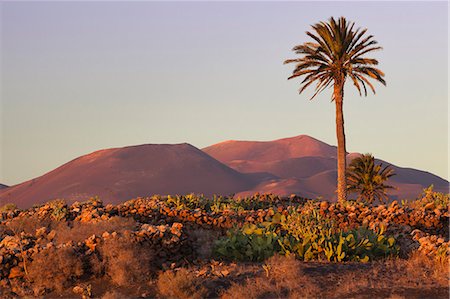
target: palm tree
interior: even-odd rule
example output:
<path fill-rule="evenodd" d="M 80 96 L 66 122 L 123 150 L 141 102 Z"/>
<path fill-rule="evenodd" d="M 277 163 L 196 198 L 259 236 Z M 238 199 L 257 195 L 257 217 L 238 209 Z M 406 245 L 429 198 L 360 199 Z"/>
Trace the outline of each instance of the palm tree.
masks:
<path fill-rule="evenodd" d="M 375 165 L 374 157 L 370 154 L 365 154 L 352 160 L 347 170 L 347 190 L 350 192 L 360 193 L 359 194 L 357 199 L 368 203 L 372 203 L 376 200 L 382 202 L 387 199 L 386 190 L 394 187 L 384 184 L 391 176 L 395 175 L 393 169 L 388 166 L 383 167 L 382 163 Z"/>
<path fill-rule="evenodd" d="M 383 72 L 375 67 L 379 62 L 375 59 L 362 57 L 367 53 L 381 49 L 371 35 L 365 35 L 367 29 L 354 29 L 354 23 L 349 23 L 343 16 L 336 22 L 333 17 L 327 22 L 321 22 L 312 26 L 316 33 L 305 32 L 314 41 L 295 46 L 292 51 L 303 56 L 299 58 L 287 60 L 283 63 L 297 63 L 290 79 L 303 76 L 300 86 L 299 93 L 301 93 L 314 82 L 316 83 L 315 92 L 311 98 L 311 100 L 319 93 L 329 86 L 334 86 L 332 98 L 336 106 L 336 120 L 338 171 L 338 185 L 337 192 L 339 201 L 346 201 L 346 178 L 345 174 L 346 162 L 346 146 L 344 128 L 343 105 L 344 87 L 346 79 L 350 78 L 361 96 L 363 87 L 365 96 L 367 96 L 367 85 L 375 95 L 375 88 L 368 79 L 372 78 L 386 85 Z"/>

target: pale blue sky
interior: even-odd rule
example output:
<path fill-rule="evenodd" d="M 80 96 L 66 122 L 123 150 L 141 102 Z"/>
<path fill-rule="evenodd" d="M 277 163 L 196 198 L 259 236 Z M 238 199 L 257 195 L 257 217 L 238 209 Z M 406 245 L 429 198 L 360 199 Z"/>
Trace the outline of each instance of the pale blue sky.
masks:
<path fill-rule="evenodd" d="M 285 59 L 294 57 L 292 47 L 308 40 L 305 34 L 310 25 L 333 16 L 344 16 L 361 27 L 367 27 L 385 49 L 373 55 L 380 60 L 380 67 L 386 74 L 387 88 L 376 83 L 377 95 L 360 98 L 351 85 L 346 88 L 344 109 L 348 151 L 367 152 L 398 165 L 426 170 L 448 179 L 448 2 L 168 2 L 1 2 L 1 84 L 1 183 L 15 184 L 43 174 L 76 157 L 99 149 L 147 143 L 175 143 L 188 142 L 200 148 L 228 139 L 251 140 L 270 140 L 302 134 L 307 134 L 330 144 L 336 144 L 334 106 L 330 101 L 330 89 L 310 103 L 308 94 L 297 95 L 298 81 L 286 80 L 294 66 L 281 64 Z"/>

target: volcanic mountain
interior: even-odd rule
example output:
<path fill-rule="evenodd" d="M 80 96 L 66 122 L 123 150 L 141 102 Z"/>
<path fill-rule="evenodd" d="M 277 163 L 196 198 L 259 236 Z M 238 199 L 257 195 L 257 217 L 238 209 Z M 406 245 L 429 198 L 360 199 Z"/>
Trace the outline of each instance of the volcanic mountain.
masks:
<path fill-rule="evenodd" d="M 229 165 L 234 165 L 239 168 L 239 162 L 255 162 L 259 163 L 285 160 L 290 158 L 309 157 L 336 157 L 336 148 L 309 136 L 305 135 L 301 135 L 290 138 L 285 138 L 272 141 L 238 141 L 232 140 L 226 141 L 207 147 L 202 150 L 220 161 Z"/>
<path fill-rule="evenodd" d="M 3 184 L 0 184 L 0 189 L 7 188 L 8 188 L 8 186 Z"/>
<path fill-rule="evenodd" d="M 106 203 L 116 203 L 140 196 L 195 193 L 245 196 L 257 192 L 264 193 L 269 192 L 280 195 L 297 194 L 304 197 L 313 198 L 321 196 L 326 199 L 335 200 L 336 180 L 336 147 L 305 135 L 295 137 L 263 142 L 259 141 L 227 141 L 206 148 L 202 151 L 189 144 L 161 145 L 151 144 L 102 150 L 75 159 L 39 177 L 17 185 L 0 189 L 0 204 L 13 202 L 20 207 L 27 207 L 57 198 L 62 198 L 68 201 L 85 200 L 92 196 L 98 196 Z M 436 191 L 448 192 L 449 183 L 433 174 L 415 169 L 399 167 L 377 159 L 377 162 L 393 167 L 396 174 L 388 183 L 398 188 L 389 192 L 392 199 L 416 198 L 423 189 L 433 184 Z M 355 157 L 358 153 L 348 154 L 348 161 Z"/>
<path fill-rule="evenodd" d="M 332 146 L 306 135 L 302 135 L 294 137 L 270 141 L 226 141 L 204 148 L 203 151 L 234 169 L 243 173 L 262 172 L 273 174 L 279 178 L 263 181 L 254 188 L 238 194 L 243 196 L 257 192 L 270 192 L 282 195 L 286 195 L 294 193 L 307 197 L 314 197 L 321 196 L 327 199 L 335 199 L 336 182 L 337 174 L 336 147 Z M 397 189 L 389 191 L 391 199 L 416 198 L 423 189 L 433 184 L 435 191 L 448 192 L 449 184 L 446 180 L 427 172 L 409 168 L 403 168 L 381 160 L 375 162 L 392 166 L 396 174 L 388 182 Z M 348 154 L 347 162 L 356 157 L 358 153 Z"/>
<path fill-rule="evenodd" d="M 258 180 L 272 177 L 262 174 L 248 175 L 240 173 L 219 162 L 190 144 L 162 145 L 147 144 L 138 146 L 102 150 L 77 158 L 42 176 L 0 191 L 0 200 L 2 204 L 12 202 L 21 207 L 27 207 L 56 198 L 63 198 L 68 201 L 85 200 L 91 196 L 98 196 L 106 202 L 116 203 L 140 196 L 173 194 L 202 193 L 206 195 L 219 194 L 225 195 L 241 191 L 252 189 Z"/>

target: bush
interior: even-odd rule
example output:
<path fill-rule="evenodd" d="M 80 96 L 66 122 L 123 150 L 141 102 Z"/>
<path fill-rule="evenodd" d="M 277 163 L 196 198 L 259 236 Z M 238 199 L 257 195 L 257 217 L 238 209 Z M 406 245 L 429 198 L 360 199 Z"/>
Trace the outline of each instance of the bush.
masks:
<path fill-rule="evenodd" d="M 66 219 L 68 215 L 68 208 L 67 203 L 63 200 L 58 199 L 48 202 L 48 204 L 50 207 L 51 212 L 50 214 L 52 219 L 56 221 L 61 221 Z"/>
<path fill-rule="evenodd" d="M 213 212 L 218 213 L 227 210 L 237 211 L 265 209 L 272 207 L 281 202 L 288 203 L 294 205 L 298 205 L 304 200 L 299 200 L 295 198 L 289 199 L 282 199 L 281 197 L 271 194 L 256 194 L 250 197 L 238 198 L 219 196 L 214 195 L 212 198 L 207 198 L 202 195 L 189 194 L 187 195 L 166 196 L 165 203 L 170 207 L 180 210 L 185 209 L 189 210 L 200 209 L 206 212 Z"/>
<path fill-rule="evenodd" d="M 262 261 L 272 256 L 276 252 L 280 252 L 280 247 L 278 243 L 279 238 L 273 229 L 264 226 L 264 224 L 246 224 L 240 229 L 234 229 L 227 232 L 227 236 L 218 240 L 215 244 L 214 253 L 220 256 L 239 261 Z"/>
<path fill-rule="evenodd" d="M 433 191 L 434 186 L 431 185 L 427 188 L 423 189 L 422 193 L 417 200 L 410 202 L 403 200 L 402 203 L 404 205 L 409 206 L 412 208 L 418 208 L 433 209 L 437 208 L 440 209 L 449 207 L 450 200 L 449 202 L 450 194 L 448 193 L 444 193 Z"/>
<path fill-rule="evenodd" d="M 276 255 L 269 259 L 263 267 L 265 271 L 262 275 L 260 274 L 255 277 L 247 278 L 244 284 L 235 283 L 227 290 L 223 293 L 221 298 L 225 299 L 240 298 L 315 298 L 320 291 L 314 281 L 303 269 L 303 265 L 297 260 L 293 256 L 287 257 Z"/>
<path fill-rule="evenodd" d="M 292 209 L 287 216 L 278 213 L 274 215 L 271 222 L 265 222 L 257 224 L 246 224 L 240 229 L 235 229 L 228 232 L 225 238 L 220 239 L 216 242 L 215 253 L 219 256 L 235 260 L 261 261 L 277 253 L 285 255 L 293 254 L 301 260 L 325 260 L 338 262 L 345 261 L 360 261 L 365 262 L 390 255 L 397 255 L 399 250 L 394 238 L 384 236 L 382 231 L 376 232 L 361 226 L 357 229 L 347 230 L 340 229 L 332 220 L 323 217 L 314 209 L 308 212 L 300 213 Z"/>
<path fill-rule="evenodd" d="M 109 290 L 111 291 L 107 291 L 101 298 L 102 299 L 120 299 L 125 298 L 127 297 L 118 291 L 116 290 Z"/>
<path fill-rule="evenodd" d="M 206 289 L 200 285 L 200 281 L 193 273 L 183 268 L 182 268 L 176 272 L 170 270 L 162 273 L 159 275 L 157 283 L 158 290 L 163 297 L 170 298 L 188 299 L 191 298 L 205 298 L 206 294 Z"/>
<path fill-rule="evenodd" d="M 92 222 L 84 223 L 76 221 L 73 222 L 71 227 L 67 225 L 60 225 L 55 228 L 56 235 L 56 239 L 57 243 L 65 243 L 70 241 L 74 241 L 75 243 L 83 241 L 89 237 L 93 235 L 101 236 L 105 232 L 111 233 L 116 232 L 118 233 L 127 230 L 136 230 L 137 224 L 135 220 L 131 218 L 126 218 L 115 216 L 106 220 L 102 220 L 97 222 Z"/>
<path fill-rule="evenodd" d="M 155 258 L 153 250 L 147 243 L 137 243 L 126 236 L 122 236 L 117 238 L 106 240 L 99 248 L 100 257 L 103 263 L 103 270 L 106 275 L 110 277 L 113 283 L 119 286 L 127 286 L 134 283 L 140 283 L 146 281 L 154 273 L 156 269 L 153 264 Z"/>
<path fill-rule="evenodd" d="M 397 255 L 399 248 L 395 244 L 395 239 L 392 237 L 387 237 L 383 235 L 383 231 L 377 232 L 368 229 L 362 226 L 356 229 L 346 230 L 340 229 L 332 220 L 322 217 L 316 210 L 312 210 L 308 213 L 299 213 L 295 211 L 286 217 L 281 217 L 280 223 L 281 231 L 287 232 L 282 234 L 278 241 L 281 247 L 281 253 L 286 254 L 295 253 L 298 258 L 305 260 L 325 260 L 338 262 L 348 260 L 365 262 L 390 255 Z"/>
<path fill-rule="evenodd" d="M 52 247 L 45 249 L 33 256 L 33 260 L 28 267 L 29 273 L 28 278 L 33 282 L 35 295 L 40 295 L 46 291 L 50 291 L 55 290 L 60 292 L 71 285 L 73 281 L 82 276 L 84 272 L 83 267 L 83 261 L 74 249 L 70 247 L 65 247 L 59 248 Z"/>
<path fill-rule="evenodd" d="M 13 211 L 17 209 L 17 206 L 13 203 L 8 203 L 6 204 L 1 207 L 0 208 L 0 213 L 3 212 Z"/>

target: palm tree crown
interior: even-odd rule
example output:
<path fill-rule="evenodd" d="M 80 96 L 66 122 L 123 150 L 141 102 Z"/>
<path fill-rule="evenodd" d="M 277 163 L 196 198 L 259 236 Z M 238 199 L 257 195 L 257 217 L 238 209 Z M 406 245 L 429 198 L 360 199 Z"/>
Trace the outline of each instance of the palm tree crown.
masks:
<path fill-rule="evenodd" d="M 358 193 L 358 199 L 372 204 L 376 200 L 381 202 L 387 199 L 386 189 L 391 189 L 394 187 L 384 184 L 391 176 L 395 175 L 393 169 L 388 166 L 383 167 L 382 163 L 376 165 L 374 158 L 371 154 L 365 154 L 352 160 L 347 171 L 347 191 Z"/>
<path fill-rule="evenodd" d="M 338 82 L 343 84 L 348 75 L 351 79 L 361 96 L 362 95 L 361 86 L 363 87 L 365 96 L 367 96 L 367 85 L 375 95 L 375 89 L 368 78 L 372 78 L 386 85 L 383 72 L 375 67 L 378 63 L 377 59 L 369 58 L 364 58 L 363 55 L 373 51 L 382 49 L 373 38 L 372 35 L 365 36 L 367 29 L 354 29 L 354 23 L 348 23 L 344 17 L 340 17 L 337 23 L 333 17 L 327 23 L 321 22 L 312 26 L 316 34 L 307 31 L 306 34 L 312 38 L 315 42 L 308 42 L 294 47 L 293 51 L 297 54 L 303 55 L 303 57 L 294 59 L 288 59 L 283 63 L 297 63 L 292 75 L 288 79 L 304 76 L 299 93 L 303 92 L 308 86 L 315 82 L 317 83 L 314 94 L 311 99 L 333 83 Z"/>

